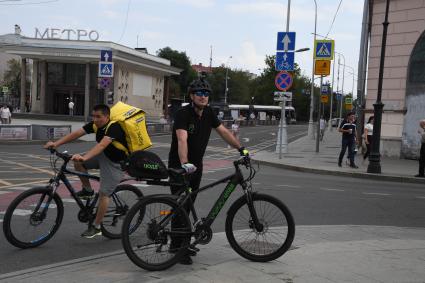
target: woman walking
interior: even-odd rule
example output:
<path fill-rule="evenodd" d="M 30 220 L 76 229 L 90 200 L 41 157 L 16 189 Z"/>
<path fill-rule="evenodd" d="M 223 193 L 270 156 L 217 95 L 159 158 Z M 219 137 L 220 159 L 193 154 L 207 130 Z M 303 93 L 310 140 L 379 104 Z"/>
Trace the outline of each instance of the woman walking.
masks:
<path fill-rule="evenodd" d="M 373 130 L 374 116 L 370 116 L 366 125 L 364 129 L 364 137 L 367 150 L 363 157 L 364 157 L 364 160 L 366 160 L 370 154 L 373 137 Z"/>

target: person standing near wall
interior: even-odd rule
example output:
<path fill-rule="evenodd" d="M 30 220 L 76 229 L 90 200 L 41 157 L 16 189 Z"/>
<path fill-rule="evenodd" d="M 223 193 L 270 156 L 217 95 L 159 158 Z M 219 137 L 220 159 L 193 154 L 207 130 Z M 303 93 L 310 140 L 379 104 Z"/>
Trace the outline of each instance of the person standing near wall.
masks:
<path fill-rule="evenodd" d="M 364 138 L 367 149 L 367 150 L 363 157 L 365 161 L 367 159 L 370 154 L 373 137 L 373 130 L 374 116 L 370 116 L 366 125 L 365 124 L 364 133 Z"/>
<path fill-rule="evenodd" d="M 421 120 L 419 124 L 421 129 L 418 130 L 418 132 L 421 136 L 421 145 L 419 163 L 419 171 L 417 175 L 414 176 L 417 177 L 423 178 L 425 177 L 424 173 L 425 167 L 425 120 Z"/>
<path fill-rule="evenodd" d="M 11 113 L 7 105 L 3 105 L 1 109 L 0 108 L 1 123 L 4 124 L 10 124 L 11 122 Z"/>
<path fill-rule="evenodd" d="M 69 114 L 70 116 L 74 116 L 74 103 L 71 98 L 70 101 L 68 105 L 69 110 Z"/>

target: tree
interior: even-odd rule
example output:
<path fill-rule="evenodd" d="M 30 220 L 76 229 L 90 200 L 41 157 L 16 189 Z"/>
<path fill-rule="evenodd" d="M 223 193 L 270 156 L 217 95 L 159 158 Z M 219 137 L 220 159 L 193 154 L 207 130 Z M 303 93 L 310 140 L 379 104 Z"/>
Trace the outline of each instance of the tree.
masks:
<path fill-rule="evenodd" d="M 195 71 L 192 69 L 190 60 L 186 53 L 187 52 L 181 52 L 174 50 L 169 47 L 165 47 L 157 51 L 157 56 L 170 60 L 172 66 L 182 69 L 181 75 L 175 75 L 171 76 L 170 83 L 170 96 L 173 97 L 180 98 L 187 94 L 187 89 L 191 81 L 195 79 L 197 75 Z"/>
<path fill-rule="evenodd" d="M 21 62 L 18 60 L 14 59 L 10 59 L 7 63 L 8 68 L 7 69 L 4 74 L 3 83 L 6 87 L 7 85 L 10 90 L 11 95 L 18 96 L 20 95 L 21 72 Z"/>

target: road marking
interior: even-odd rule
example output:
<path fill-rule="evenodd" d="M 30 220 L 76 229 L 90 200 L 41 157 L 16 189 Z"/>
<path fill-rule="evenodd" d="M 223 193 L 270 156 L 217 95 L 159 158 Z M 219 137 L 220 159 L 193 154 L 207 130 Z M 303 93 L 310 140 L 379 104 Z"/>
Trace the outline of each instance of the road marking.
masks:
<path fill-rule="evenodd" d="M 290 185 L 285 184 L 281 185 L 274 185 L 278 187 L 283 187 L 296 188 L 300 188 L 300 186 L 294 185 Z"/>
<path fill-rule="evenodd" d="M 24 216 L 32 214 L 32 211 L 30 210 L 19 209 L 15 209 L 13 212 L 13 215 Z M 0 211 L 0 214 L 5 214 L 6 212 L 4 211 Z"/>
<path fill-rule="evenodd" d="M 9 193 L 11 192 L 5 191 L 0 191 L 0 194 L 4 194 Z"/>
<path fill-rule="evenodd" d="M 62 197 L 62 201 L 65 203 L 76 203 L 75 199 L 63 198 Z"/>
<path fill-rule="evenodd" d="M 35 167 L 21 163 L 12 161 L 9 161 L 3 160 L 3 162 L 13 165 L 15 165 L 26 168 L 31 169 L 35 171 L 36 171 L 49 174 L 49 175 L 53 175 L 52 171 L 50 170 L 46 170 Z"/>
<path fill-rule="evenodd" d="M 3 219 L 0 219 L 0 223 L 3 222 Z"/>
<path fill-rule="evenodd" d="M 252 182 L 252 185 L 261 185 L 261 183 Z"/>
<path fill-rule="evenodd" d="M 8 186 L 1 186 L 0 189 L 3 189 L 7 188 L 14 189 L 10 187 L 13 187 L 26 185 L 30 185 L 37 184 L 42 185 L 44 184 L 39 182 L 41 181 L 33 181 L 35 182 L 31 182 L 16 184 Z"/>
<path fill-rule="evenodd" d="M 0 184 L 7 185 L 11 185 L 13 184 L 2 179 L 0 179 Z"/>
<path fill-rule="evenodd" d="M 416 196 L 416 198 L 423 199 L 425 199 L 425 196 Z"/>
<path fill-rule="evenodd" d="M 12 187 L 7 189 L 12 190 L 18 190 L 19 191 L 23 190 L 27 190 L 31 187 Z"/>
<path fill-rule="evenodd" d="M 140 187 L 148 187 L 151 185 L 145 184 L 135 183 L 137 184 L 132 184 L 133 186 Z"/>
<path fill-rule="evenodd" d="M 332 191 L 343 191 L 345 190 L 338 189 L 324 188 L 320 188 L 321 190 Z"/>
<path fill-rule="evenodd" d="M 391 194 L 381 193 L 364 193 L 364 192 L 361 194 L 370 195 L 379 195 L 384 196 L 388 196 Z"/>

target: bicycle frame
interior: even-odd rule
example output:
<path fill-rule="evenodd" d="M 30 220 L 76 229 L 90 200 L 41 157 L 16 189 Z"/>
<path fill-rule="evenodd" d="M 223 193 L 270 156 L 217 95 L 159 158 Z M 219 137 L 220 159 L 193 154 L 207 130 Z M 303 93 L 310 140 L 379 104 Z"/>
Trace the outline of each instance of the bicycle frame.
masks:
<path fill-rule="evenodd" d="M 251 196 L 248 192 L 248 188 L 241 171 L 237 162 L 234 162 L 235 169 L 235 173 L 212 183 L 206 185 L 194 191 L 189 187 L 185 188 L 186 195 L 184 196 L 183 200 L 179 201 L 179 208 L 183 210 L 185 205 L 188 205 L 192 214 L 193 222 L 195 227 L 199 220 L 191 196 L 196 195 L 201 192 L 209 189 L 221 183 L 227 183 L 225 188 L 211 209 L 206 218 L 202 219 L 203 223 L 202 224 L 207 227 L 210 227 L 213 223 L 226 202 L 235 189 L 238 184 L 240 184 L 248 199 L 248 206 L 255 225 L 258 229 L 261 229 L 261 224 L 259 223 L 257 215 L 252 203 Z M 171 217 L 166 217 L 158 224 L 167 224 L 171 219 Z"/>

